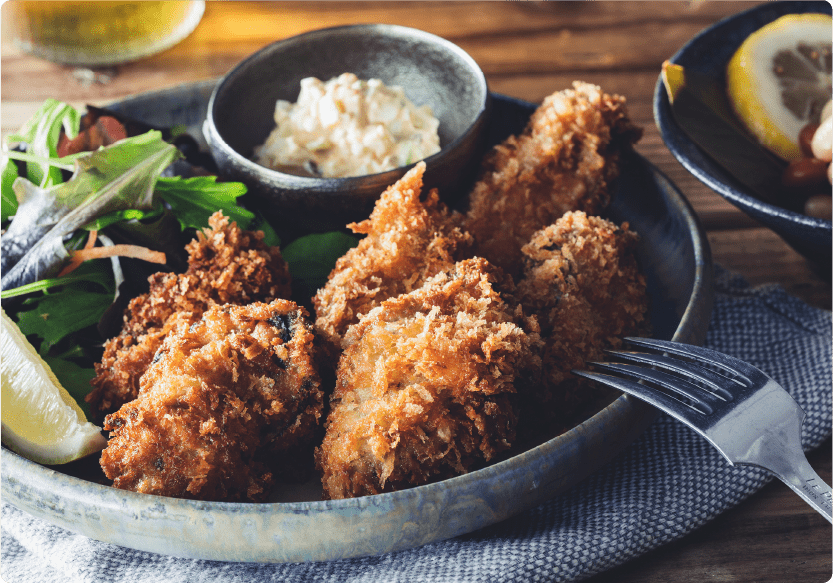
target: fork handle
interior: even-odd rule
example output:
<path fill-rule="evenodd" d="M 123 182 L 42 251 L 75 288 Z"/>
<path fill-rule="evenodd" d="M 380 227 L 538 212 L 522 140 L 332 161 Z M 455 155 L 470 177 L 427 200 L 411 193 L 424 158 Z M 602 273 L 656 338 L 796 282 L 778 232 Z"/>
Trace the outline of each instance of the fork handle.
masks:
<path fill-rule="evenodd" d="M 833 492 L 828 484 L 821 479 L 809 463 L 802 448 L 798 431 L 790 431 L 776 438 L 774 432 L 767 432 L 760 438 L 754 455 L 744 456 L 746 459 L 736 459 L 735 463 L 754 465 L 765 469 L 773 473 L 826 519 L 833 524 Z"/>
<path fill-rule="evenodd" d="M 829 522 L 833 523 L 833 491 L 829 485 L 821 479 L 809 463 L 804 455 L 796 458 L 789 468 L 784 468 L 775 473 L 778 477 L 817 511 L 825 517 Z"/>

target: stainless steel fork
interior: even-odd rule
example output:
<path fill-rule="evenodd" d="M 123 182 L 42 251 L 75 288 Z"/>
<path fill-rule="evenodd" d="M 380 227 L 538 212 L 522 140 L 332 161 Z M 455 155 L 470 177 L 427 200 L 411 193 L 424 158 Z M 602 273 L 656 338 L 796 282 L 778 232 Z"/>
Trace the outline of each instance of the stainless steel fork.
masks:
<path fill-rule="evenodd" d="M 625 338 L 626 343 L 649 349 L 654 352 L 632 351 L 607 351 L 624 362 L 588 363 L 601 372 L 573 371 L 577 375 L 596 380 L 646 401 L 684 423 L 705 437 L 732 464 L 759 466 L 773 473 L 833 524 L 831 487 L 820 478 L 807 461 L 801 445 L 801 427 L 805 413 L 790 395 L 776 382 L 760 370 L 736 358 L 705 348 L 673 342 L 642 338 Z"/>

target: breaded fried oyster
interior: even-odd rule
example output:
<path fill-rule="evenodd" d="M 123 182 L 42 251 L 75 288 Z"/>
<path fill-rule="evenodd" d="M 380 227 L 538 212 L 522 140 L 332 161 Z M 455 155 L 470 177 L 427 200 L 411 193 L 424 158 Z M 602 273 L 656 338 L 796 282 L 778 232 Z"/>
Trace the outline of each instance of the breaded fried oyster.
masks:
<path fill-rule="evenodd" d="M 619 173 L 619 155 L 622 148 L 638 140 L 642 132 L 629 121 L 624 98 L 603 93 L 596 85 L 575 81 L 573 87 L 548 96 L 533 114 L 522 134 L 511 137 L 494 147 L 484 160 L 479 180 L 469 194 L 469 208 L 464 226 L 475 238 L 477 253 L 517 277 L 521 259 L 521 247 L 528 242 L 534 232 L 552 223 L 567 211 L 580 210 L 596 215 L 607 206 L 611 195 L 611 185 Z"/>
<path fill-rule="evenodd" d="M 420 200 L 425 162 L 420 162 L 380 196 L 368 220 L 348 225 L 355 233 L 367 235 L 357 245 L 338 260 L 325 286 L 319 289 L 313 300 L 316 312 L 315 329 L 324 340 L 331 362 L 337 360 L 342 338 L 348 327 L 384 300 L 419 288 L 426 279 L 453 266 L 456 260 L 467 257 L 472 238 L 458 227 L 463 216 L 451 212 L 440 202 L 436 189 L 429 192 L 424 201 Z"/>
<path fill-rule="evenodd" d="M 149 278 L 150 292 L 132 299 L 126 311 L 121 333 L 107 342 L 101 363 L 96 363 L 96 376 L 92 382 L 94 388 L 86 398 L 99 418 L 138 396 L 140 378 L 147 369 L 166 335 L 180 322 L 195 322 L 209 307 L 219 304 L 241 304 L 289 297 L 291 292 L 289 272 L 278 248 L 264 245 L 261 233 L 243 231 L 217 211 L 209 220 L 210 227 L 197 235 L 186 247 L 189 257 L 187 271 L 183 274 L 157 273 Z"/>
<path fill-rule="evenodd" d="M 413 486 L 463 473 L 509 447 L 515 435 L 516 415 L 513 405 L 514 381 L 534 364 L 533 346 L 540 341 L 534 319 L 528 322 L 502 299 L 498 290 L 512 281 L 480 257 L 459 262 L 451 270 L 437 274 L 417 290 L 384 301 L 347 330 L 323 444 L 315 453 L 326 497 L 335 499 L 380 493 Z"/>
<path fill-rule="evenodd" d="M 275 467 L 280 455 L 310 440 L 323 410 L 323 395 L 313 360 L 313 334 L 305 310 L 289 300 L 276 300 L 270 303 L 256 303 L 245 306 L 213 305 L 195 323 L 178 325 L 164 340 L 147 372 L 142 376 L 139 397 L 105 418 L 104 428 L 111 432 L 108 445 L 101 454 L 101 467 L 115 487 L 150 494 L 206 500 L 263 501 L 280 467 Z"/>
<path fill-rule="evenodd" d="M 529 243 L 523 247 L 524 261 L 524 275 L 517 285 L 517 295 L 526 310 L 537 316 L 545 344 L 542 354 L 542 379 L 540 384 L 524 394 L 530 405 L 523 410 L 531 423 L 535 418 L 549 421 L 567 414 L 584 399 L 579 389 L 579 379 L 570 373 L 572 369 L 584 367 L 587 361 L 603 359 L 603 349 L 620 346 L 622 336 L 646 334 L 648 330 L 646 282 L 638 267 L 634 253 L 638 237 L 625 222 L 620 227 L 604 218 L 589 216 L 582 212 L 569 212 L 553 224 L 535 233 Z"/>

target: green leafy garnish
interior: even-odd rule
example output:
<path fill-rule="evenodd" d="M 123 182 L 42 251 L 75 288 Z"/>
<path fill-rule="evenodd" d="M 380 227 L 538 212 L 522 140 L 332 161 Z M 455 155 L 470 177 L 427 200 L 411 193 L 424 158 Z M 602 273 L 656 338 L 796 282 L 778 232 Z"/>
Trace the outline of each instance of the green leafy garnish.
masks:
<path fill-rule="evenodd" d="M 217 182 L 215 176 L 199 176 L 191 178 L 169 177 L 160 177 L 155 185 L 156 192 L 164 201 L 168 203 L 179 221 L 183 229 L 190 228 L 201 229 L 208 225 L 208 218 L 219 209 L 227 217 L 236 222 L 241 229 L 246 229 L 255 215 L 250 211 L 236 204 L 237 198 L 246 193 L 246 186 L 238 182 Z"/>
<path fill-rule="evenodd" d="M 46 159 L 57 158 L 57 147 L 62 128 L 69 139 L 76 137 L 80 129 L 81 114 L 70 105 L 53 99 L 47 99 L 40 108 L 26 123 L 18 132 L 6 137 L 6 143 L 14 143 L 21 142 L 27 144 L 27 152 L 35 156 L 39 156 Z M 61 170 L 47 163 L 27 163 L 27 177 L 32 183 L 45 188 L 62 182 Z"/>
<path fill-rule="evenodd" d="M 160 131 L 151 131 L 145 134 L 122 140 L 75 159 L 76 171 L 70 180 L 49 189 L 43 189 L 24 179 L 18 178 L 14 185 L 21 206 L 3 239 L 3 254 L 16 253 L 23 249 L 23 255 L 3 277 L 2 288 L 8 289 L 29 283 L 52 273 L 68 255 L 62 245 L 63 237 L 107 214 L 125 209 L 150 209 L 156 180 L 164 168 L 181 155 L 177 149 L 163 140 Z"/>
<path fill-rule="evenodd" d="M 125 209 L 113 212 L 98 218 L 82 227 L 88 231 L 99 231 L 113 224 L 133 220 L 145 220 L 157 217 L 164 212 L 164 207 L 160 204 L 155 204 L 149 209 Z"/>
<path fill-rule="evenodd" d="M 13 189 L 14 182 L 18 176 L 18 169 L 16 164 L 9 157 L 4 155 L 0 159 L 0 166 L 2 166 L 2 180 L 0 183 L 0 194 L 1 198 L 0 213 L 0 220 L 4 225 L 8 219 L 16 214 L 18 207 L 18 201 Z"/>
<path fill-rule="evenodd" d="M 43 292 L 53 288 L 79 282 L 88 282 L 97 283 L 106 288 L 112 287 L 112 275 L 101 271 L 93 271 L 83 270 L 83 266 L 70 274 L 57 278 L 44 279 L 9 290 L 5 290 L 0 293 L 0 299 L 6 299 L 38 292 Z"/>
<path fill-rule="evenodd" d="M 118 141 L 91 152 L 79 152 L 59 159 L 57 149 L 62 130 L 70 140 L 79 134 L 81 114 L 68 104 L 49 99 L 18 132 L 5 138 L 0 163 L 2 178 L 2 220 L 5 231 L 2 238 L 2 300 L 24 295 L 11 305 L 20 331 L 31 339 L 60 381 L 91 418 L 89 407 L 84 400 L 95 372 L 90 363 L 99 331 L 107 328 L 115 311 L 114 297 L 120 281 L 131 284 L 120 289 L 124 294 L 135 291 L 131 285 L 142 278 L 145 266 L 117 259 L 86 261 L 68 275 L 54 277 L 72 250 L 84 246 L 90 230 L 100 231 L 98 241 L 111 246 L 114 241 L 165 251 L 170 270 L 184 269 L 183 230 L 207 228 L 209 217 L 219 210 L 243 229 L 264 231 L 264 242 L 272 247 L 281 244 L 278 234 L 264 218 L 237 203 L 246 190 L 243 183 L 217 181 L 215 176 L 161 178 L 161 172 L 182 155 L 176 147 L 165 141 L 157 130 Z M 304 237 L 288 249 L 288 261 L 301 286 L 325 280 L 338 256 L 357 242 L 355 238 L 337 233 Z M 172 128 L 172 136 L 184 131 L 185 127 Z M 123 267 L 130 272 L 130 281 L 125 281 Z M 17 142 L 26 147 L 9 150 Z"/>
<path fill-rule="evenodd" d="M 269 222 L 258 212 L 248 227 L 249 230 L 256 231 L 260 231 L 264 233 L 263 243 L 269 246 L 280 246 L 281 242 L 280 237 Z"/>
<path fill-rule="evenodd" d="M 72 172 L 74 169 L 73 163 L 75 159 L 84 154 L 83 152 L 70 155 L 62 158 L 52 157 L 48 157 L 21 151 L 11 151 L 7 153 L 9 158 L 22 162 L 34 163 L 45 168 L 53 168 Z M 47 187 L 50 185 L 39 185 Z"/>
<path fill-rule="evenodd" d="M 89 394 L 91 386 L 90 383 L 96 374 L 94 368 L 86 368 L 81 366 L 70 360 L 58 357 L 51 357 L 47 354 L 42 356 L 62 385 L 81 407 L 87 419 L 94 419 L 89 405 L 85 400 L 86 395 Z"/>
<path fill-rule="evenodd" d="M 48 294 L 30 303 L 35 304 L 34 309 L 18 312 L 18 326 L 24 335 L 36 335 L 44 340 L 40 352 L 45 353 L 66 336 L 97 323 L 113 300 L 113 293 L 103 293 L 73 288 L 60 293 Z"/>
<path fill-rule="evenodd" d="M 303 236 L 295 240 L 282 250 L 282 255 L 288 266 L 293 282 L 303 285 L 307 290 L 315 291 L 324 285 L 337 260 L 350 249 L 358 244 L 359 238 L 340 232 L 329 232 Z"/>

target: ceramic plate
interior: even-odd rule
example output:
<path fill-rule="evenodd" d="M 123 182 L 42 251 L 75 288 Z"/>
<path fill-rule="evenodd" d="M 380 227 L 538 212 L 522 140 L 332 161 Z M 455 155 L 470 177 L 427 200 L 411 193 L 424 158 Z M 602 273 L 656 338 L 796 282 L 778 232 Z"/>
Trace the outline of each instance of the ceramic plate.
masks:
<path fill-rule="evenodd" d="M 63 473 L 59 468 L 42 467 L 2 448 L 2 499 L 44 520 L 95 539 L 137 549 L 176 556 L 225 561 L 274 562 L 319 561 L 397 551 L 471 532 L 527 510 L 571 487 L 612 459 L 643 432 L 657 414 L 653 408 L 623 395 L 602 410 L 565 434 L 489 467 L 437 483 L 391 493 L 344 500 L 321 501 L 319 483 L 279 494 L 284 501 L 269 503 L 231 503 L 182 500 L 123 491 Z M 707 242 L 692 210 L 674 186 L 643 158 L 633 152 L 625 157 L 621 179 L 609 216 L 616 221 L 627 220 L 641 236 L 638 257 L 648 282 L 651 320 L 656 337 L 700 344 L 705 336 L 713 300 L 712 264 Z M 198 138 L 213 81 L 137 96 L 111 106 L 135 118 L 157 125 L 185 125 Z M 494 94 L 494 112 L 488 139 L 492 144 L 523 128 L 535 105 Z"/>

